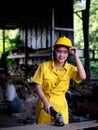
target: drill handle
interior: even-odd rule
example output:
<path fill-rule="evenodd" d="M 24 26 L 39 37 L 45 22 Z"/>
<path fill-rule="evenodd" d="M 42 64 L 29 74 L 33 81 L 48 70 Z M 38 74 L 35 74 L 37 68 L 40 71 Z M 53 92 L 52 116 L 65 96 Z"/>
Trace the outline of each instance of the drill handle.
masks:
<path fill-rule="evenodd" d="M 53 107 L 50 107 L 50 114 L 54 117 L 56 117 L 57 113 Z"/>

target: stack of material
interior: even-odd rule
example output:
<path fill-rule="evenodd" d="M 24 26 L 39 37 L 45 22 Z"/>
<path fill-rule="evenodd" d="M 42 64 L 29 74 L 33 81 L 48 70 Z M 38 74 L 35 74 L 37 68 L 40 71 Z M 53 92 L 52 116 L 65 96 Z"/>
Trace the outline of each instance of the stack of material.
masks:
<path fill-rule="evenodd" d="M 90 117 L 92 119 L 98 119 L 98 104 L 94 103 L 88 103 L 84 102 L 86 103 L 79 103 L 77 107 L 77 115 L 86 116 Z"/>
<path fill-rule="evenodd" d="M 67 97 L 69 105 L 69 108 L 70 116 L 75 116 L 73 115 L 82 116 L 88 118 L 91 120 L 94 119 L 94 120 L 98 120 L 98 84 L 96 83 L 97 84 L 93 84 L 92 88 L 90 87 L 87 88 L 89 89 L 84 88 L 86 89 L 82 88 L 81 89 L 74 87 L 73 89 L 73 87 L 68 91 L 70 92 L 66 94 L 68 94 Z"/>

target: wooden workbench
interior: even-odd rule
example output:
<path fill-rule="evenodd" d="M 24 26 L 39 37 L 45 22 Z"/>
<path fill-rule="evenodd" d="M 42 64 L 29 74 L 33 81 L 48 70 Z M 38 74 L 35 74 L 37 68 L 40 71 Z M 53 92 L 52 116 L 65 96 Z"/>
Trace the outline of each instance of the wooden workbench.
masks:
<path fill-rule="evenodd" d="M 87 128 L 91 128 L 98 127 L 98 122 L 95 120 L 91 121 L 87 121 L 75 123 L 71 123 L 67 125 L 65 125 L 61 127 L 54 126 L 53 124 L 43 124 L 45 125 L 39 124 L 40 125 L 35 124 L 22 126 L 13 127 L 1 128 L 0 129 L 1 130 L 23 130 L 21 129 L 26 130 L 79 130 Z"/>

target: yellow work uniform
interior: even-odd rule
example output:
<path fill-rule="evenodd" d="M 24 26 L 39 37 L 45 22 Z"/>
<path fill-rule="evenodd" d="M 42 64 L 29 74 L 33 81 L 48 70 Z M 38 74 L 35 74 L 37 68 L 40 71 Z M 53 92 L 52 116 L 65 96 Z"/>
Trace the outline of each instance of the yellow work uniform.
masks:
<path fill-rule="evenodd" d="M 54 66 L 54 62 L 52 59 L 51 61 L 47 61 L 40 64 L 34 75 L 32 79 L 33 81 L 34 82 L 42 85 L 42 89 L 45 95 L 48 100 L 52 105 L 56 111 L 61 113 L 63 117 L 65 125 L 69 123 L 68 110 L 68 106 L 67 101 L 65 95 L 65 94 L 68 90 L 69 89 L 70 79 L 74 80 L 75 82 L 80 83 L 81 81 L 76 78 L 78 73 L 77 67 L 74 66 L 66 62 L 63 68 L 56 70 Z M 43 108 L 43 101 L 42 103 L 41 99 L 38 99 L 36 110 L 36 113 L 37 123 L 42 123 L 40 124 L 52 122 L 53 120 L 50 114 L 46 113 Z"/>

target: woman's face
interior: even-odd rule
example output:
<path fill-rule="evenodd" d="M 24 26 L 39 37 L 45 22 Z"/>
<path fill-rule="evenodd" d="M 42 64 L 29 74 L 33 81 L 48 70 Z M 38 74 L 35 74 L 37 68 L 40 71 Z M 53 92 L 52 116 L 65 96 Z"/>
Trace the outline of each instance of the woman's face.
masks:
<path fill-rule="evenodd" d="M 55 51 L 56 56 L 56 60 L 61 63 L 65 62 L 67 60 L 69 53 L 69 52 L 68 48 L 64 47 L 58 47 Z"/>

